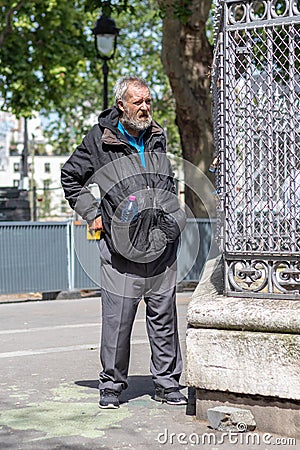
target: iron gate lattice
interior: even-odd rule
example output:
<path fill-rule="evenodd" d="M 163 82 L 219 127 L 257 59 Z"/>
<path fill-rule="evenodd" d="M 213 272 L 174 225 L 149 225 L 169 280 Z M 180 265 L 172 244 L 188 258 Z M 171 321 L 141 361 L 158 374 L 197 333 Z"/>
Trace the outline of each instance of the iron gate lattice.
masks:
<path fill-rule="evenodd" d="M 234 296 L 300 298 L 300 72 L 300 0 L 219 0 L 216 6 L 215 53 L 212 88 L 213 94 L 215 143 L 219 158 L 217 180 L 219 196 L 218 232 L 225 263 L 225 294 Z"/>

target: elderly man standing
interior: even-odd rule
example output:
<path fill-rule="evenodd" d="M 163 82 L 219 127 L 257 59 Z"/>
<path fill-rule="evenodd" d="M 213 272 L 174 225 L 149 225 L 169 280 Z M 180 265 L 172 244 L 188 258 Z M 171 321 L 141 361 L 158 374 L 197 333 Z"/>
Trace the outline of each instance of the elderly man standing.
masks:
<path fill-rule="evenodd" d="M 180 207 L 176 195 L 171 167 L 166 155 L 166 143 L 163 130 L 152 118 L 150 89 L 143 79 L 135 77 L 124 77 L 115 84 L 115 106 L 102 112 L 96 125 L 89 132 L 62 168 L 61 180 L 65 195 L 71 207 L 85 219 L 93 231 L 101 230 L 100 251 L 101 269 L 102 332 L 100 357 L 102 365 L 99 387 L 101 408 L 119 408 L 119 394 L 126 388 L 130 354 L 130 336 L 139 301 L 143 298 L 146 304 L 146 322 L 151 351 L 151 370 L 155 391 L 154 400 L 174 405 L 186 404 L 187 400 L 179 390 L 179 381 L 182 370 L 182 362 L 177 325 L 176 298 L 176 256 L 180 234 L 185 225 L 185 214 Z M 87 187 L 92 182 L 98 184 L 101 195 L 100 205 Z"/>

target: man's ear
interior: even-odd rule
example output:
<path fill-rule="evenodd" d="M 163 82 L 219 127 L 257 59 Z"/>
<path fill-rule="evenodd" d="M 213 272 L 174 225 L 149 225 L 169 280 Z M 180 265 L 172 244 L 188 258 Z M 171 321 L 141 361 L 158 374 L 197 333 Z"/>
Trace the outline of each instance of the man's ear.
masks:
<path fill-rule="evenodd" d="M 123 112 L 124 112 L 124 108 L 122 100 L 118 100 L 117 105 L 118 108 Z"/>

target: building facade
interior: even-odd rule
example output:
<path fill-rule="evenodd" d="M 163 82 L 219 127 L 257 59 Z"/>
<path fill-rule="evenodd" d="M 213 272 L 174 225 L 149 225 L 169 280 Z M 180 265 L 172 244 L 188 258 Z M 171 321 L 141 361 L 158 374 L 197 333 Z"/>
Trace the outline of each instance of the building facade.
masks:
<path fill-rule="evenodd" d="M 27 141 L 27 154 L 26 159 L 27 173 L 24 178 L 24 143 L 25 139 L 24 126 L 24 119 L 17 119 L 12 114 L 5 112 L 0 112 L 0 188 L 15 188 L 28 190 L 28 196 L 30 203 L 31 215 L 31 219 L 42 220 L 64 220 L 69 218 L 73 214 L 64 198 L 63 191 L 60 184 L 60 171 L 62 166 L 68 158 L 68 155 L 55 155 L 51 154 L 52 148 L 46 141 L 43 135 L 40 117 L 28 120 Z"/>
<path fill-rule="evenodd" d="M 53 155 L 28 155 L 28 185 L 29 197 L 32 213 L 35 207 L 37 220 L 63 220 L 67 219 L 72 215 L 72 211 L 69 207 L 64 197 L 63 191 L 60 184 L 60 174 L 61 168 L 67 159 L 68 155 L 59 156 Z M 8 156 L 8 159 L 5 171 L 0 171 L 0 187 L 12 187 L 19 188 L 21 177 L 21 155 Z"/>

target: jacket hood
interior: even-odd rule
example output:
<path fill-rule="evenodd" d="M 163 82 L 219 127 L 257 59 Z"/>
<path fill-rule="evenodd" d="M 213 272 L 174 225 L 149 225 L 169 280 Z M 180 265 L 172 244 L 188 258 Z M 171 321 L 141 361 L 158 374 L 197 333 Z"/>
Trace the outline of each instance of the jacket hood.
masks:
<path fill-rule="evenodd" d="M 102 111 L 98 117 L 98 122 L 101 128 L 108 128 L 113 129 L 117 128 L 118 122 L 120 115 L 119 109 L 118 108 L 114 106 L 114 107 Z"/>

